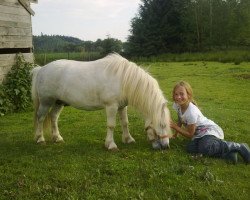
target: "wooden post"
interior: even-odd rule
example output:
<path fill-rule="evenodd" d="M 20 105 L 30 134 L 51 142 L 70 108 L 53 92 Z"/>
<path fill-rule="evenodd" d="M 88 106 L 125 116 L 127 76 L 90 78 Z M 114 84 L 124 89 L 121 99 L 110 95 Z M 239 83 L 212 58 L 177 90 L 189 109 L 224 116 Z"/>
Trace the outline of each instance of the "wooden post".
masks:
<path fill-rule="evenodd" d="M 46 52 L 44 55 L 44 64 L 45 66 L 47 61 L 46 58 Z"/>

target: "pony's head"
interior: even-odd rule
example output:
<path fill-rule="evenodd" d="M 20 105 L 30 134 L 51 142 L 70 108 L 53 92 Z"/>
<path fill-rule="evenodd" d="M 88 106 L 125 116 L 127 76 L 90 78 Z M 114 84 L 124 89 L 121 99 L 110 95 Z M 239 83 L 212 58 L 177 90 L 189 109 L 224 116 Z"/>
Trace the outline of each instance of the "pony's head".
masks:
<path fill-rule="evenodd" d="M 152 142 L 152 147 L 155 149 L 164 149 L 169 148 L 169 139 L 171 135 L 170 120 L 170 114 L 168 108 L 167 108 L 164 103 L 160 116 L 160 120 L 156 123 L 149 119 L 146 119 L 145 126 L 146 133 L 149 141 Z"/>

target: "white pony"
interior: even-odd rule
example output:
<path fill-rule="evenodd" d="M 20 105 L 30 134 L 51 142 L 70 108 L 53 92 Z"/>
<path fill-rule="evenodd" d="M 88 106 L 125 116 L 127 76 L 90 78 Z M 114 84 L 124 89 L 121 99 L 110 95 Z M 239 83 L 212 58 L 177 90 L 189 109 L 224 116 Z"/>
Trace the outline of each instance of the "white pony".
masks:
<path fill-rule="evenodd" d="M 50 118 L 52 133 L 52 138 L 54 142 L 61 142 L 63 139 L 58 130 L 58 120 L 60 113 L 65 105 L 69 105 L 79 109 L 90 110 L 106 109 L 107 121 L 107 135 L 105 141 L 105 145 L 107 149 L 112 150 L 117 149 L 113 136 L 114 129 L 116 124 L 116 114 L 119 113 L 123 130 L 122 139 L 123 143 L 128 143 L 135 142 L 134 138 L 130 135 L 128 128 L 127 105 L 133 105 L 138 111 L 142 113 L 146 121 L 145 126 L 149 140 L 153 143 L 157 141 L 161 148 L 165 148 L 169 145 L 170 123 L 170 116 L 168 108 L 166 106 L 166 100 L 163 95 L 156 80 L 141 68 L 134 63 L 129 61 L 117 54 L 111 54 L 101 59 L 89 62 L 84 62 L 68 60 L 58 60 L 50 63 L 42 67 L 37 67 L 32 70 L 32 97 L 35 109 L 34 121 L 36 129 L 35 132 L 35 139 L 37 143 L 41 143 L 45 142 L 43 134 L 43 126 L 46 116 Z"/>

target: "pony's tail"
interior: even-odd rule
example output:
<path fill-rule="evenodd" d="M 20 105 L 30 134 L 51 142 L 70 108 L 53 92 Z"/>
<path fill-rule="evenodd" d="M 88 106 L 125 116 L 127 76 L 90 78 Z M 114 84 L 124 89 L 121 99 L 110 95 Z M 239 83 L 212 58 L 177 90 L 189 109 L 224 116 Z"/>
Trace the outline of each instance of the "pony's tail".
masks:
<path fill-rule="evenodd" d="M 39 71 L 42 68 L 39 66 L 37 67 L 35 67 L 31 72 L 32 78 L 31 95 L 33 103 L 34 111 L 33 121 L 35 130 L 36 130 L 37 126 L 37 114 L 40 102 L 38 96 L 36 84 L 37 75 Z M 51 118 L 50 120 L 50 115 L 48 114 L 45 119 L 44 122 L 44 128 L 48 128 L 50 126 Z"/>
<path fill-rule="evenodd" d="M 32 78 L 31 93 L 32 101 L 33 101 L 34 113 L 33 120 L 35 130 L 37 127 L 37 113 L 39 106 L 39 100 L 36 87 L 36 78 L 38 73 L 41 68 L 41 67 L 37 66 L 39 67 L 35 67 L 31 72 Z"/>

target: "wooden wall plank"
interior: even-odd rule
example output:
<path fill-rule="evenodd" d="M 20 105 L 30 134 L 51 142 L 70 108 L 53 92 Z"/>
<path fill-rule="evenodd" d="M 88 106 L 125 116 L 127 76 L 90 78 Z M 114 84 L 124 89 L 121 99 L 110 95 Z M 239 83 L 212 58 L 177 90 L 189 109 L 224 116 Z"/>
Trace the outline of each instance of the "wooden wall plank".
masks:
<path fill-rule="evenodd" d="M 5 35 L 7 36 L 2 35 L 2 37 L 0 34 L 0 41 L 3 42 L 18 41 L 32 41 L 32 36 L 25 36 L 19 35 L 15 36 Z"/>
<path fill-rule="evenodd" d="M 16 56 L 16 54 L 11 54 L 1 55 L 0 53 L 0 60 L 8 60 L 12 58 L 15 58 Z M 33 57 L 33 54 L 31 53 L 24 53 L 21 55 L 23 55 L 25 59 L 29 59 Z"/>
<path fill-rule="evenodd" d="M 20 6 L 20 2 L 19 4 L 18 0 L 1 0 L 0 3 L 0 5 L 12 6 L 16 6 L 19 7 Z"/>
<path fill-rule="evenodd" d="M 31 41 L 17 41 L 13 42 L 15 41 L 11 41 L 9 42 L 5 42 L 1 43 L 0 41 L 0 48 L 32 48 L 33 46 Z"/>
<path fill-rule="evenodd" d="M 20 22 L 31 23 L 31 16 L 29 15 L 24 16 L 23 14 L 23 16 L 12 14 L 0 13 L 0 20 L 5 21 L 16 22 Z"/>
<path fill-rule="evenodd" d="M 29 28 L 23 28 L 7 27 L 0 27 L 0 36 L 7 36 L 5 35 L 14 36 L 32 36 L 32 31 L 31 27 Z"/>
<path fill-rule="evenodd" d="M 22 22 L 16 22 L 6 21 L 0 20 L 0 27 L 12 27 L 23 28 L 27 28 L 31 27 L 31 23 L 29 21 L 28 23 Z"/>
<path fill-rule="evenodd" d="M 22 15 L 30 15 L 28 11 L 21 6 L 10 6 L 0 5 L 0 12 L 1 10 L 0 16 L 3 13 L 7 14 Z"/>
<path fill-rule="evenodd" d="M 11 64 L 12 66 L 14 62 L 16 57 L 16 54 L 0 54 L 0 67 L 3 66 L 7 65 L 5 64 L 2 65 L 2 63 L 4 63 L 6 61 L 10 61 L 13 63 Z M 33 53 L 22 53 L 22 54 L 27 62 L 33 62 Z"/>

